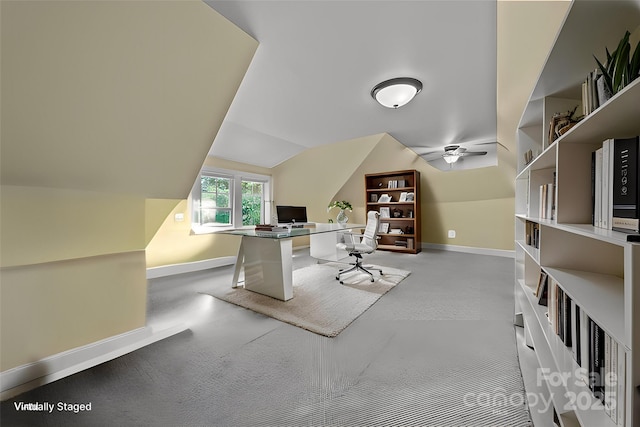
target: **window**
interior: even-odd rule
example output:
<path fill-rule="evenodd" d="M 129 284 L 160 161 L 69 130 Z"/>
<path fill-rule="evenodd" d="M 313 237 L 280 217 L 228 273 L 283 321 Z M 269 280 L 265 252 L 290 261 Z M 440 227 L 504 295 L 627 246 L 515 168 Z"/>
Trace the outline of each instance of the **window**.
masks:
<path fill-rule="evenodd" d="M 270 214 L 269 196 L 270 190 L 270 177 L 234 171 L 215 169 L 205 167 L 201 172 L 191 192 L 192 227 L 195 233 L 205 233 L 227 228 L 238 228 L 244 226 L 249 226 L 267 222 Z"/>
<path fill-rule="evenodd" d="M 263 182 L 249 181 L 243 180 L 241 184 L 242 186 L 242 225 L 247 226 L 261 224 L 265 223 L 264 219 L 265 203 L 264 191 L 265 183 Z"/>

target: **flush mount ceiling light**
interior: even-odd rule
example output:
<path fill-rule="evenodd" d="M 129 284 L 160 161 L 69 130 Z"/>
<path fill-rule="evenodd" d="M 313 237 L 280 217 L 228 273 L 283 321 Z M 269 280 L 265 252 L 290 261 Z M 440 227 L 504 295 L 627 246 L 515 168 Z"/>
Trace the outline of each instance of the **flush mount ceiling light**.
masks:
<path fill-rule="evenodd" d="M 372 89 L 371 96 L 382 105 L 388 108 L 396 109 L 410 102 L 422 89 L 422 83 L 418 80 L 413 78 L 404 77 L 400 78 L 396 78 L 385 81 L 378 84 Z"/>

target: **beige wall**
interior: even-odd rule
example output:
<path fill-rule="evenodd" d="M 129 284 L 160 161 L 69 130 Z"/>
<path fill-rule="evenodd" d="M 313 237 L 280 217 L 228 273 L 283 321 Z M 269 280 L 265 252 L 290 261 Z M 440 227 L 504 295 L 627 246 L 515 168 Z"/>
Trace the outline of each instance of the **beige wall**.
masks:
<path fill-rule="evenodd" d="M 49 1 L 2 1 L 2 153 L 0 174 L 3 184 L 81 189 L 138 195 L 150 198 L 182 198 L 188 193 L 257 47 L 258 43 L 201 1 Z"/>
<path fill-rule="evenodd" d="M 239 237 L 216 234 L 206 234 L 196 235 L 191 232 L 191 212 L 187 199 L 168 201 L 156 201 L 147 204 L 147 218 L 163 218 L 162 223 L 146 247 L 147 267 L 156 267 L 211 259 L 236 255 L 240 241 Z M 207 166 L 270 176 L 272 174 L 270 169 L 230 161 L 209 156 L 204 163 Z M 174 216 L 179 213 L 184 214 L 184 221 L 176 221 Z M 172 206 L 171 210 L 167 217 L 166 206 Z"/>
<path fill-rule="evenodd" d="M 309 221 L 318 222 L 327 222 L 329 218 L 335 218 L 337 211 L 327 212 L 327 207 L 332 201 L 337 199 L 350 201 L 356 209 L 360 203 L 349 195 L 338 196 L 338 192 L 342 189 L 346 182 L 350 182 L 355 172 L 384 135 L 380 134 L 312 148 L 307 150 L 273 168 L 274 192 L 275 204 L 307 206 L 308 217 Z M 357 216 L 357 209 L 353 221 L 362 222 L 363 216 Z M 364 178 L 359 176 L 358 182 L 364 189 Z"/>
<path fill-rule="evenodd" d="M 2 371 L 146 325 L 146 245 L 178 201 L 186 197 L 257 47 L 257 42 L 200 1 L 130 2 L 4 1 L 0 2 L 2 57 L 1 137 L 0 244 L 0 367 Z"/>

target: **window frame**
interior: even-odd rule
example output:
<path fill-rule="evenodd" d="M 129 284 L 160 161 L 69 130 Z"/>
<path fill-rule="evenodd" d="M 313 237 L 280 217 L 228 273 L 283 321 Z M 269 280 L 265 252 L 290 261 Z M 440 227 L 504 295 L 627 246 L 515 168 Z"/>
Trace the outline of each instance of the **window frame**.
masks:
<path fill-rule="evenodd" d="M 271 176 L 234 170 L 204 166 L 200 171 L 190 193 L 188 204 L 190 212 L 191 222 L 191 229 L 194 234 L 208 234 L 230 229 L 243 228 L 242 221 L 242 181 L 259 182 L 263 184 L 263 222 L 268 223 L 271 216 L 271 207 L 272 203 L 271 190 Z M 231 221 L 230 225 L 207 226 L 201 225 L 194 218 L 199 218 L 200 214 L 196 215 L 196 211 L 199 211 L 200 207 L 195 205 L 201 200 L 201 179 L 202 175 L 230 179 L 230 191 Z"/>

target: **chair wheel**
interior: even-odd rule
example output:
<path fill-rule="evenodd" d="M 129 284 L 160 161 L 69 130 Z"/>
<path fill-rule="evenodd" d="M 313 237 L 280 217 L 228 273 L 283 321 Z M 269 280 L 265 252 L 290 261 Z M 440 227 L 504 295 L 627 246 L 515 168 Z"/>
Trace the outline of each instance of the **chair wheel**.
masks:
<path fill-rule="evenodd" d="M 344 284 L 344 282 L 342 281 L 340 281 L 340 284 Z"/>
<path fill-rule="evenodd" d="M 336 276 L 336 280 L 340 280 L 339 276 Z"/>
<path fill-rule="evenodd" d="M 370 281 L 373 282 L 375 281 L 372 277 Z"/>

